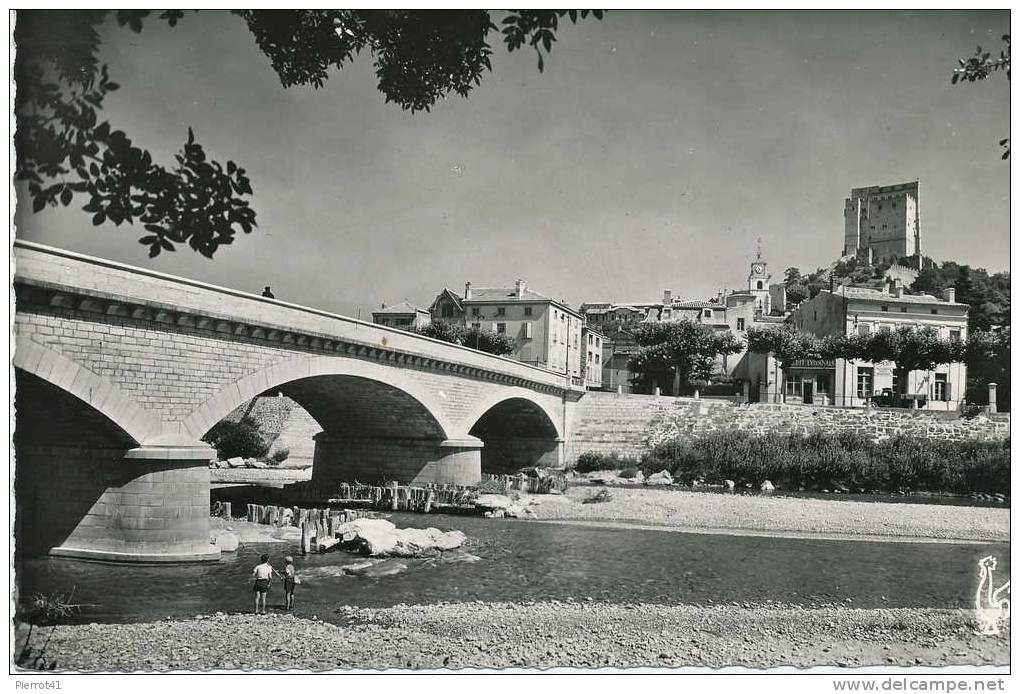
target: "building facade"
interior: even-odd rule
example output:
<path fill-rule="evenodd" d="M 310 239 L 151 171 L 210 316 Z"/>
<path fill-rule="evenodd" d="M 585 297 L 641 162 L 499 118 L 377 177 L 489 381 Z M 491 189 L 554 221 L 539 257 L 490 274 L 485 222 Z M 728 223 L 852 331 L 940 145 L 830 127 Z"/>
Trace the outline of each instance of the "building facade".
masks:
<path fill-rule="evenodd" d="M 783 378 L 787 402 L 855 407 L 871 405 L 875 396 L 886 396 L 890 399 L 910 400 L 918 407 L 933 410 L 957 410 L 964 396 L 966 387 L 966 365 L 962 363 L 943 364 L 930 371 L 910 371 L 903 381 L 891 362 L 874 363 L 837 359 L 832 361 L 795 364 Z M 943 299 L 926 294 L 906 295 L 899 284 L 885 291 L 855 287 L 842 287 L 834 291 L 822 291 L 814 298 L 800 304 L 789 319 L 797 328 L 821 337 L 832 335 L 869 334 L 894 330 L 902 326 L 934 328 L 942 339 L 966 340 L 968 305 L 955 302 L 955 290 L 947 289 Z"/>
<path fill-rule="evenodd" d="M 603 383 L 603 368 L 602 359 L 605 337 L 601 331 L 591 326 L 583 325 L 582 330 L 582 343 L 584 347 L 584 381 L 586 389 L 595 390 L 601 390 Z"/>
<path fill-rule="evenodd" d="M 584 320 L 580 313 L 562 302 L 551 299 L 528 289 L 524 280 L 517 280 L 513 287 L 474 287 L 467 281 L 463 294 L 459 295 L 447 288 L 437 295 L 430 308 L 432 321 L 443 321 L 509 335 L 515 341 L 515 348 L 509 357 L 567 375 L 580 384 L 587 354 L 581 339 Z"/>
<path fill-rule="evenodd" d="M 382 304 L 380 309 L 372 312 L 373 323 L 412 331 L 427 326 L 431 321 L 431 316 L 429 311 L 405 301 L 392 306 Z"/>
<path fill-rule="evenodd" d="M 845 228 L 843 248 L 843 256 L 855 256 L 866 255 L 871 262 L 895 263 L 897 259 L 921 254 L 921 240 L 919 218 L 919 181 L 898 184 L 852 189 L 850 196 L 845 201 Z"/>

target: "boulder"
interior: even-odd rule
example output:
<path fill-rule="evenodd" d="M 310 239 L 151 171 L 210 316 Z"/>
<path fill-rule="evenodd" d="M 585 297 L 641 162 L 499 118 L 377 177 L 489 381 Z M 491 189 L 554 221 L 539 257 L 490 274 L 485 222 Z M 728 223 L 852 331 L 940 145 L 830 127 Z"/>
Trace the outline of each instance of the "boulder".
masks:
<path fill-rule="evenodd" d="M 243 458 L 239 457 L 228 458 L 225 462 L 229 468 L 242 468 L 245 466 L 245 462 Z"/>
<path fill-rule="evenodd" d="M 767 479 L 762 483 L 760 488 L 762 492 L 771 492 L 775 490 L 775 486 Z"/>
<path fill-rule="evenodd" d="M 482 494 L 477 497 L 474 502 L 476 508 L 487 510 L 503 510 L 515 504 L 511 498 L 505 495 L 495 494 Z"/>
<path fill-rule="evenodd" d="M 251 467 L 259 469 L 264 469 L 270 467 L 266 463 L 258 460 L 253 460 L 251 463 Z"/>
<path fill-rule="evenodd" d="M 671 485 L 674 481 L 670 472 L 666 470 L 663 470 L 650 476 L 645 479 L 645 485 Z"/>

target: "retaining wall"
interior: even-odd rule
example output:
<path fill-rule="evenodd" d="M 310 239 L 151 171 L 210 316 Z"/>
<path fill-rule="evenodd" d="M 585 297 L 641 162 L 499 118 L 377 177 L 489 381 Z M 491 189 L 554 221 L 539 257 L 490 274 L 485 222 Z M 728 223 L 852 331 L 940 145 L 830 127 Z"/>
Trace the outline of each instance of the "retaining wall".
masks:
<path fill-rule="evenodd" d="M 715 431 L 742 430 L 757 434 L 857 431 L 875 440 L 902 434 L 949 440 L 980 439 L 1001 439 L 1009 436 L 1009 416 L 1004 414 L 963 419 L 956 413 L 880 408 L 845 408 L 755 403 L 748 405 L 704 399 L 661 397 L 642 395 L 591 392 L 579 402 L 567 452 L 568 463 L 585 451 L 639 455 L 655 442 L 674 436 L 698 437 Z"/>

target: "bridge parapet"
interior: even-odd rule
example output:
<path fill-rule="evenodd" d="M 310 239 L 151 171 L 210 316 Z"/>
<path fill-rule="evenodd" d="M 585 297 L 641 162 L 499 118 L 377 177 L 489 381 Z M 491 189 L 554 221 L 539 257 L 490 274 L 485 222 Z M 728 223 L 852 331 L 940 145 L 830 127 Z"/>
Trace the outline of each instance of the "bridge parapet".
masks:
<path fill-rule="evenodd" d="M 15 286 L 19 302 L 25 305 L 44 303 L 51 306 L 71 308 L 103 315 L 129 317 L 174 326 L 205 328 L 224 334 L 250 338 L 297 351 L 311 350 L 393 363 L 398 366 L 437 368 L 460 375 L 578 398 L 585 391 L 564 374 L 396 329 L 316 309 L 67 251 L 17 239 L 13 244 L 16 263 Z"/>

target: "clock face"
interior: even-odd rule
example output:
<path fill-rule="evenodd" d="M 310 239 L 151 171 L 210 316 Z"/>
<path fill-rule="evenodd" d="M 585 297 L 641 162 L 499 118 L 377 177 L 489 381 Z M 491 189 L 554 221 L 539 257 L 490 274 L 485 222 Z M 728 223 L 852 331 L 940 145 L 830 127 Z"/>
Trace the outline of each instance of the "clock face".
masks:
<path fill-rule="evenodd" d="M 765 268 L 761 265 L 754 265 L 753 268 L 753 272 L 756 274 L 762 274 Z"/>

